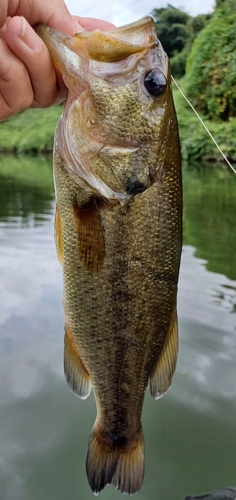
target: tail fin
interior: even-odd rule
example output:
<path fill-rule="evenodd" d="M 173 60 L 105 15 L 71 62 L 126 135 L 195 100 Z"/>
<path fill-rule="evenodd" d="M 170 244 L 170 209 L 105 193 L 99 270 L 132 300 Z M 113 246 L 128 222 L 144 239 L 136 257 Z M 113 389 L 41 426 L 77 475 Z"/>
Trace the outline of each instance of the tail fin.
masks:
<path fill-rule="evenodd" d="M 96 429 L 96 426 L 92 432 L 89 443 L 86 465 L 87 476 L 89 484 L 94 493 L 98 494 L 107 484 L 111 484 L 123 493 L 134 494 L 140 489 L 143 481 L 144 471 L 144 440 L 141 426 L 134 440 L 125 446 L 120 445 L 114 440 L 108 443 Z"/>

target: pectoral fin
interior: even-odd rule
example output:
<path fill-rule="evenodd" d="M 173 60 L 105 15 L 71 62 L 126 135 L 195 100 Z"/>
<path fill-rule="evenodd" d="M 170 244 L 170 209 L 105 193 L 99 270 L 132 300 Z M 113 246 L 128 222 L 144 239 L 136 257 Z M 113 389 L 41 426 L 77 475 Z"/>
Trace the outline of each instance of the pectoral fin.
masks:
<path fill-rule="evenodd" d="M 81 359 L 75 342 L 71 331 L 68 325 L 66 323 L 65 328 L 64 351 L 64 367 L 65 377 L 68 384 L 72 391 L 78 395 L 82 399 L 86 399 L 89 395 L 91 391 L 91 381 L 90 376 L 85 367 Z"/>
<path fill-rule="evenodd" d="M 160 355 L 155 369 L 149 379 L 149 385 L 151 396 L 157 399 L 166 393 L 169 388 L 171 384 L 172 378 L 176 367 L 178 348 L 178 333 L 177 316 L 176 309 L 175 307 L 172 317 L 171 323 L 169 329 L 162 351 Z"/>
<path fill-rule="evenodd" d="M 100 271 L 105 255 L 105 247 L 104 232 L 96 205 L 93 199 L 85 205 L 80 208 L 76 202 L 74 205 L 74 210 L 78 236 L 78 249 L 80 258 L 84 265 L 91 273 Z"/>

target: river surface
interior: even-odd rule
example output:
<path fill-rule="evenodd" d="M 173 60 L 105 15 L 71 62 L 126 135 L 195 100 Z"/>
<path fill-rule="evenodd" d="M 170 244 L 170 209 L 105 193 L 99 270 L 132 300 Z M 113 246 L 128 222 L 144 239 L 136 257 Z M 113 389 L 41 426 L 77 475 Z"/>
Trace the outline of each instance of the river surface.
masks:
<path fill-rule="evenodd" d="M 64 380 L 63 369 L 63 346 L 62 273 L 56 257 L 53 238 L 54 197 L 50 160 L 40 158 L 26 159 L 2 157 L 0 163 L 0 411 L 0 500 L 92 500 L 94 497 L 87 483 L 85 468 L 88 439 L 95 417 L 95 403 L 92 395 L 85 401 L 80 400 L 70 392 Z M 147 390 L 143 412 L 143 423 L 146 447 L 146 469 L 143 487 L 135 497 L 139 500 L 183 500 L 186 496 L 236 484 L 236 226 L 235 210 L 236 202 L 236 176 L 225 170 L 213 166 L 209 168 L 184 167 L 184 244 L 180 276 L 178 304 L 180 347 L 177 369 L 171 389 L 160 401 L 153 401 Z M 101 500 L 113 500 L 122 496 L 113 488 L 108 485 L 100 495 Z"/>

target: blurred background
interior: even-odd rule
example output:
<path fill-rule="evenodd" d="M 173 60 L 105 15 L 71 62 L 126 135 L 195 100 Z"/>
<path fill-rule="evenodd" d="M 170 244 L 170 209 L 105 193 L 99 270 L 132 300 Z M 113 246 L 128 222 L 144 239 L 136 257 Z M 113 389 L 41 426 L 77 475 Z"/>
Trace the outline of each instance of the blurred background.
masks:
<path fill-rule="evenodd" d="M 95 17 L 109 21 L 118 26 L 137 20 L 138 18 L 146 15 L 156 8 L 166 8 L 167 4 L 166 0 L 161 0 L 157 1 L 153 0 L 146 0 L 145 2 L 142 0 L 123 0 L 112 2 L 108 0 L 100 2 L 93 0 L 89 0 L 83 4 L 76 0 L 66 0 L 66 3 L 71 13 L 84 17 Z M 204 13 L 212 12 L 214 5 L 214 0 L 173 0 L 170 2 L 173 7 L 179 8 L 185 12 L 194 16 Z"/>
<path fill-rule="evenodd" d="M 52 147 L 55 124 L 62 111 L 62 105 L 48 110 L 29 110 L 0 124 L 0 411 L 0 496 L 2 500 L 92 500 L 93 495 L 87 483 L 85 464 L 89 435 L 96 415 L 93 394 L 85 401 L 78 400 L 67 388 L 63 373 L 63 338 L 64 318 L 62 308 L 62 271 L 57 259 L 54 245 L 53 224 L 55 203 L 52 173 Z M 143 423 L 146 447 L 146 469 L 143 487 L 136 496 L 137 500 L 183 500 L 186 496 L 236 484 L 236 232 L 235 228 L 236 176 L 222 160 L 220 154 L 178 92 L 174 90 L 182 147 L 184 195 L 184 243 L 180 275 L 178 304 L 180 347 L 177 369 L 172 387 L 165 397 L 155 403 L 147 390 L 143 412 Z M 138 1 L 99 3 L 94 0 L 82 7 L 73 0 L 66 2 L 76 15 L 100 17 L 118 24 L 129 22 L 154 11 L 158 35 L 173 62 L 173 73 L 204 119 L 231 162 L 236 162 L 235 140 L 236 122 L 235 114 L 236 62 L 235 0 L 187 2 L 172 2 L 172 7 L 162 2 Z M 119 499 L 120 494 L 109 485 L 100 495 L 101 500 Z M 174 43 L 167 48 L 168 38 Z M 177 57 L 181 58 L 181 65 L 175 62 Z M 171 35 L 164 41 L 168 29 Z"/>

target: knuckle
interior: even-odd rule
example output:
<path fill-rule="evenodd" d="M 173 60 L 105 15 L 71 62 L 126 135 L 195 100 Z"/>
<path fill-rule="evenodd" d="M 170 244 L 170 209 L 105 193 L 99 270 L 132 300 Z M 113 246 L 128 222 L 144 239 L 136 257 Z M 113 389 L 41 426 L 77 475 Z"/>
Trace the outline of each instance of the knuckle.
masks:
<path fill-rule="evenodd" d="M 0 100 L 2 103 L 0 113 L 0 119 L 4 119 L 8 118 L 21 111 L 30 107 L 33 100 L 33 93 L 32 88 L 29 88 L 26 81 L 26 87 L 20 89 L 15 86 L 10 85 L 10 88 L 6 88 L 6 85 L 2 86 L 0 80 Z"/>
<path fill-rule="evenodd" d="M 11 80 L 11 76 L 13 72 L 13 62 L 11 58 L 7 58 L 3 57 L 1 58 L 0 71 L 0 76 L 1 80 L 5 81 L 6 83 L 10 81 Z M 1 48 L 1 43 L 0 45 L 0 50 Z"/>
<path fill-rule="evenodd" d="M 36 91 L 35 91 L 34 95 L 34 99 L 32 104 L 34 107 L 47 108 L 54 104 L 55 102 L 55 97 L 53 93 L 51 93 L 49 89 L 45 89 L 45 91 L 40 93 Z"/>

